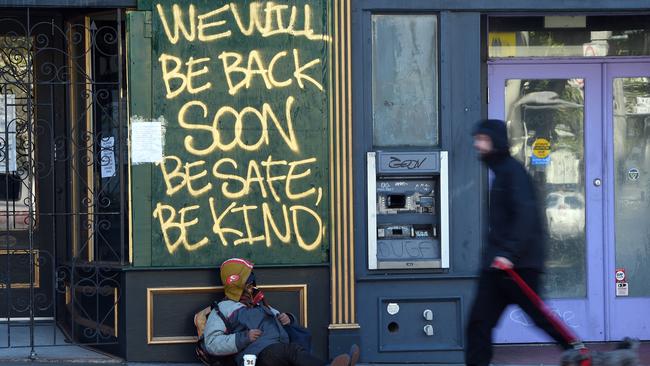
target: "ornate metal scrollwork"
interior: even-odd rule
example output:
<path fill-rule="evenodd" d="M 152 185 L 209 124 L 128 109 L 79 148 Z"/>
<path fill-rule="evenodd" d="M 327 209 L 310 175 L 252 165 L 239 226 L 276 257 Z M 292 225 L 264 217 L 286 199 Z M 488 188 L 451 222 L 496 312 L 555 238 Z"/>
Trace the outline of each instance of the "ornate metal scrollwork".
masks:
<path fill-rule="evenodd" d="M 63 21 L 52 15 L 33 15 L 25 8 L 20 15 L 0 15 L 0 263 L 0 318 L 8 318 L 8 326 L 0 329 L 0 348 L 21 346 L 34 347 L 35 318 L 54 319 L 70 343 L 90 345 L 116 344 L 121 269 L 128 260 L 124 231 L 126 206 L 125 165 L 121 159 L 126 156 L 126 121 L 124 109 L 123 54 L 124 35 L 121 10 L 116 10 L 112 18 L 83 16 Z M 19 321 L 23 328 L 26 320 L 30 326 L 30 344 L 13 344 L 8 334 Z M 70 344 L 54 338 L 49 345 Z"/>

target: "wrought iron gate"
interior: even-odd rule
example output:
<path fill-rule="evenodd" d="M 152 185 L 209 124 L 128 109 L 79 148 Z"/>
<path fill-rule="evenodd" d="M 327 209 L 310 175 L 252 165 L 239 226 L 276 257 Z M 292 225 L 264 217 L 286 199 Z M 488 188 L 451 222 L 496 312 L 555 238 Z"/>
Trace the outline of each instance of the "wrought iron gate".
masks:
<path fill-rule="evenodd" d="M 121 269 L 128 264 L 127 215 L 127 142 L 124 66 L 124 33 L 121 9 L 104 12 L 13 10 L 4 9 L 0 19 L 0 348 L 28 348 L 33 357 L 39 346 L 79 344 L 99 346 L 117 344 L 120 335 L 119 316 Z"/>

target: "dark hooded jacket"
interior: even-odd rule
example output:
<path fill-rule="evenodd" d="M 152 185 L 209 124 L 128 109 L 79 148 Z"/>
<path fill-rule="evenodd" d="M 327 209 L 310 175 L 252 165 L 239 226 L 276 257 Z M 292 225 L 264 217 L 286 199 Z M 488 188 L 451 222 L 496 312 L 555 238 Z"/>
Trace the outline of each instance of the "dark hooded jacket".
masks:
<path fill-rule="evenodd" d="M 516 268 L 525 268 L 543 271 L 544 257 L 545 230 L 542 222 L 534 186 L 532 180 L 521 163 L 510 155 L 506 126 L 502 120 L 483 120 L 478 123 L 473 133 L 487 135 L 492 139 L 493 147 L 493 152 L 482 158 L 494 175 L 489 194 L 489 230 L 487 246 L 484 250 L 482 264 L 484 269 L 489 268 L 495 256 L 501 256 L 510 259 Z"/>

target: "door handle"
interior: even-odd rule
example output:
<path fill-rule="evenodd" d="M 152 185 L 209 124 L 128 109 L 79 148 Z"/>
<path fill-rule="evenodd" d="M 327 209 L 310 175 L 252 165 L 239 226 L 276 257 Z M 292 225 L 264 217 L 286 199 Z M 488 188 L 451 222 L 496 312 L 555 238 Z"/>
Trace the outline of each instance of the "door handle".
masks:
<path fill-rule="evenodd" d="M 600 187 L 602 184 L 602 180 L 599 178 L 595 178 L 593 181 L 593 185 L 596 187 Z"/>

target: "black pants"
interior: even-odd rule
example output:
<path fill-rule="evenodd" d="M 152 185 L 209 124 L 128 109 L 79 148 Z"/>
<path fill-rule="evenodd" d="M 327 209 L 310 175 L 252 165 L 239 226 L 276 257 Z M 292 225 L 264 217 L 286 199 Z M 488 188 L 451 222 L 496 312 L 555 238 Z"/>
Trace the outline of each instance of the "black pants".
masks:
<path fill-rule="evenodd" d="M 256 363 L 256 366 L 324 366 L 326 363 L 307 352 L 300 345 L 293 343 L 286 344 L 284 343 L 275 343 L 263 349 L 258 355 Z"/>
<path fill-rule="evenodd" d="M 489 365 L 493 355 L 492 340 L 492 332 L 505 308 L 510 304 L 516 304 L 528 314 L 537 326 L 543 330 L 563 347 L 567 349 L 571 347 L 568 343 L 547 319 L 544 315 L 526 296 L 504 270 L 483 270 L 480 276 L 477 295 L 472 308 L 466 334 L 467 335 L 466 360 L 466 365 Z M 540 276 L 540 272 L 533 270 L 517 269 L 518 273 L 527 284 L 536 292 L 538 291 Z"/>

